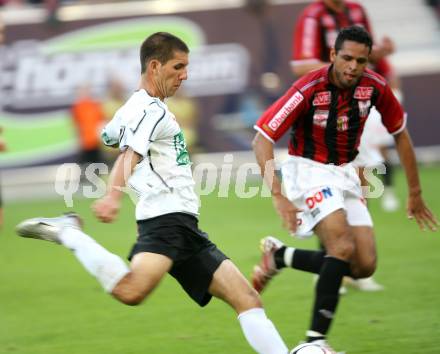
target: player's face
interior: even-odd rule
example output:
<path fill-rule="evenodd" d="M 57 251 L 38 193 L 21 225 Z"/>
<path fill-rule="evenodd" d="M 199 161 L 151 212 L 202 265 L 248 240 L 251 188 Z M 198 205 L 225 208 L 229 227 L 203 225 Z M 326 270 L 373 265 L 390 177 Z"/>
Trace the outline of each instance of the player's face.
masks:
<path fill-rule="evenodd" d="M 158 83 L 159 89 L 164 98 L 173 96 L 182 83 L 182 81 L 187 79 L 188 54 L 184 52 L 179 51 L 175 51 L 173 58 L 165 63 L 160 65 L 158 76 Z"/>
<path fill-rule="evenodd" d="M 331 60 L 333 64 L 332 72 L 330 74 L 331 79 L 336 86 L 343 89 L 349 88 L 355 86 L 360 79 L 368 63 L 369 51 L 369 47 L 364 44 L 348 40 L 343 42 L 342 47 L 337 54 L 333 48 L 331 54 Z"/>

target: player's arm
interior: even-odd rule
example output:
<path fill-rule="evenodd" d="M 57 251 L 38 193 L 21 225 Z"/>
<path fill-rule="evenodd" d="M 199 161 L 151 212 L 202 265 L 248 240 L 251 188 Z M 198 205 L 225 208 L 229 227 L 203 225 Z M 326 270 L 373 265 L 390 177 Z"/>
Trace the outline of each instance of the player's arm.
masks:
<path fill-rule="evenodd" d="M 439 224 L 436 218 L 431 211 L 426 205 L 422 197 L 422 193 L 416 159 L 410 136 L 406 128 L 404 130 L 394 136 L 397 150 L 400 158 L 401 163 L 404 169 L 407 181 L 409 195 L 408 198 L 407 212 L 410 219 L 415 219 L 421 229 L 425 231 L 428 227 L 431 231 L 436 231 Z"/>
<path fill-rule="evenodd" d="M 284 95 L 265 111 L 256 123 L 255 128 L 258 132 L 253 141 L 253 148 L 262 175 L 272 194 L 272 198 L 275 209 L 281 218 L 285 227 L 292 233 L 296 232 L 297 222 L 296 213 L 300 210 L 293 205 L 282 193 L 282 188 L 281 183 L 275 172 L 274 150 L 273 144 L 289 130 L 295 120 L 298 119 L 307 108 L 303 94 L 296 89 L 294 84 Z"/>
<path fill-rule="evenodd" d="M 260 133 L 258 132 L 253 141 L 253 147 L 257 162 L 260 168 L 261 174 L 265 182 L 271 191 L 274 207 L 283 222 L 283 226 L 291 233 L 295 233 L 297 225 L 297 220 L 296 213 L 300 210 L 293 205 L 282 193 L 282 186 L 280 181 L 275 172 L 276 167 L 275 165 L 273 143 L 266 138 Z"/>
<path fill-rule="evenodd" d="M 107 185 L 107 191 L 105 196 L 94 203 L 92 207 L 96 217 L 101 221 L 107 223 L 112 222 L 116 217 L 119 211 L 122 197 L 123 195 L 123 189 L 126 185 L 128 179 L 131 175 L 135 166 L 137 165 L 142 158 L 143 157 L 128 147 L 125 151 L 120 153 L 113 166 Z"/>
<path fill-rule="evenodd" d="M 416 159 L 413 146 L 408 132 L 406 128 L 406 114 L 387 84 L 380 88 L 379 95 L 376 106 L 382 117 L 382 122 L 390 134 L 394 136 L 396 148 L 398 152 L 400 160 L 405 172 L 408 186 L 408 197 L 407 212 L 410 219 L 414 218 L 422 230 L 428 228 L 435 232 L 438 222 L 433 214 L 425 204 L 422 195 Z"/>

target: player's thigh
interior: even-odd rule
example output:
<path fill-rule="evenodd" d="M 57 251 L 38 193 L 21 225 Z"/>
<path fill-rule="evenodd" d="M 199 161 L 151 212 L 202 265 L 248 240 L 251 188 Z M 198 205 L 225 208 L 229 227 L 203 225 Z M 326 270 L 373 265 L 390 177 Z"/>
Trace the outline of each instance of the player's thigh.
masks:
<path fill-rule="evenodd" d="M 231 305 L 235 309 L 238 314 L 249 309 L 262 306 L 260 299 L 256 291 L 252 288 L 247 280 L 231 260 L 224 260 L 215 272 L 208 291 L 214 296 L 221 299 Z"/>
<path fill-rule="evenodd" d="M 137 294 L 140 296 L 145 296 L 158 285 L 160 281 L 171 268 L 173 263 L 171 259 L 163 255 L 149 252 L 140 252 L 133 257 L 130 266 L 130 273 L 118 284 L 118 288 Z"/>
<path fill-rule="evenodd" d="M 344 209 L 338 209 L 325 217 L 315 226 L 314 231 L 324 245 L 328 255 L 329 255 L 346 260 L 350 260 L 354 251 L 354 246 L 355 248 L 353 237 L 350 232 L 350 227 L 348 223 L 346 213 Z"/>

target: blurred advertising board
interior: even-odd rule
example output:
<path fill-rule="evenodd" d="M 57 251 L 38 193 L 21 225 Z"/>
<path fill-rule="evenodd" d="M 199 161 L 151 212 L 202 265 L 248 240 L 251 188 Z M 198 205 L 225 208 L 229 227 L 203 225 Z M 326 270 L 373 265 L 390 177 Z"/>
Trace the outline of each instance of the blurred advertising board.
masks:
<path fill-rule="evenodd" d="M 104 98 L 111 78 L 121 80 L 129 93 L 137 89 L 140 70 L 138 54 L 140 44 L 148 35 L 157 31 L 168 31 L 184 39 L 191 49 L 188 81 L 183 85 L 183 94 L 198 105 L 199 117 L 197 125 L 199 151 L 213 152 L 250 149 L 254 123 L 261 111 L 287 88 L 293 80 L 289 65 L 293 24 L 304 4 L 282 3 L 269 6 L 267 13 L 259 15 L 243 7 L 177 13 L 170 15 L 135 14 L 122 16 L 117 13 L 108 16 L 62 21 L 56 25 L 30 22 L 9 24 L 6 29 L 6 44 L 0 48 L 0 126 L 4 126 L 4 136 L 8 142 L 9 152 L 0 156 L 0 164 L 3 168 L 73 161 L 79 146 L 70 113 L 70 109 L 80 85 L 89 84 L 95 97 Z M 435 111 L 430 94 L 421 94 L 417 84 L 439 87 L 440 75 L 423 78 L 404 78 L 411 82 L 410 93 L 415 95 L 407 98 L 410 121 L 420 116 L 419 109 L 426 113 L 430 109 Z M 427 132 L 424 136 L 413 133 L 417 145 L 433 145 L 436 139 Z M 178 107 L 175 115 L 179 118 Z"/>

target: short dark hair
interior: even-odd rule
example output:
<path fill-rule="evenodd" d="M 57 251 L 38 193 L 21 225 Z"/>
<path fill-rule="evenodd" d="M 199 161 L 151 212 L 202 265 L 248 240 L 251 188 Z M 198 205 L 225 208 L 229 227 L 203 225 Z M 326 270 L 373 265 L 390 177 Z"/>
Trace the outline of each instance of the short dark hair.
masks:
<path fill-rule="evenodd" d="M 141 46 L 140 51 L 141 73 L 144 73 L 146 70 L 147 64 L 150 60 L 155 59 L 164 64 L 173 57 L 175 51 L 179 51 L 189 53 L 189 49 L 187 45 L 179 38 L 169 33 L 165 32 L 156 32 L 145 39 Z"/>
<path fill-rule="evenodd" d="M 336 54 L 342 47 L 344 41 L 353 41 L 358 43 L 365 44 L 369 49 L 370 53 L 372 48 L 373 43 L 371 35 L 364 28 L 360 26 L 355 25 L 349 27 L 343 28 L 339 33 L 335 42 L 335 48 Z"/>

